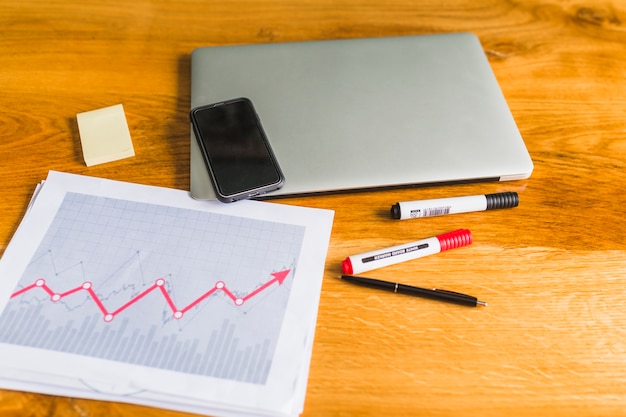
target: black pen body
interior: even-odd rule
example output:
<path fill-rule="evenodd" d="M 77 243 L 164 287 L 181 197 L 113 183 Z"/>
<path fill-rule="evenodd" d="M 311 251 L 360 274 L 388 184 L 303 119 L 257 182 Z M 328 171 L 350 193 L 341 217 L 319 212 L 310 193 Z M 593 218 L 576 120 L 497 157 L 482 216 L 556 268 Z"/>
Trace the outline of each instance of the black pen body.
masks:
<path fill-rule="evenodd" d="M 386 290 L 394 292 L 397 292 L 397 288 L 398 284 L 391 282 L 369 278 L 352 276 L 350 275 L 342 275 L 342 279 L 355 284 L 367 287 L 378 289 Z"/>
<path fill-rule="evenodd" d="M 432 289 L 427 289 L 401 284 L 397 284 L 397 292 L 403 294 L 417 296 L 430 299 L 458 304 L 467 306 L 476 307 L 478 303 L 478 298 L 467 295 L 444 290 Z"/>
<path fill-rule="evenodd" d="M 467 306 L 475 307 L 479 305 L 485 306 L 487 304 L 480 301 L 475 297 L 463 294 L 445 290 L 431 289 L 423 288 L 397 283 L 375 279 L 348 275 L 342 275 L 342 279 L 355 284 L 367 287 L 384 290 L 407 295 L 415 296 Z"/>

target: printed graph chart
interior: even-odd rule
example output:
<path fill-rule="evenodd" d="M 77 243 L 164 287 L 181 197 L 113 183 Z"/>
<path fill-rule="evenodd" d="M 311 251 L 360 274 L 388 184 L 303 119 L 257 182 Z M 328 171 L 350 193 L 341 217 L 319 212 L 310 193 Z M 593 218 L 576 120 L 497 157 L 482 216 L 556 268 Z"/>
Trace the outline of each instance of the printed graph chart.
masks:
<path fill-rule="evenodd" d="M 206 376 L 263 384 L 270 370 L 304 235 L 304 226 L 299 226 L 74 193 L 68 193 L 0 318 L 0 342 L 33 347 Z"/>

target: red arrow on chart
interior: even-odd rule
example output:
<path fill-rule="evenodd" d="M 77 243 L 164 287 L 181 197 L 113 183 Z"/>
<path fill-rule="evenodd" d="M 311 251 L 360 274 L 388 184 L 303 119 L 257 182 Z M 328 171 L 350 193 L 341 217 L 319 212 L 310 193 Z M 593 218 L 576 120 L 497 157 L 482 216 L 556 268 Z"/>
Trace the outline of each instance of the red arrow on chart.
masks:
<path fill-rule="evenodd" d="M 264 290 L 276 282 L 281 286 L 287 276 L 291 272 L 287 268 L 286 270 L 275 272 L 271 274 L 274 278 L 270 280 L 244 297 L 242 299 L 244 302 L 253 297 L 257 294 Z"/>
<path fill-rule="evenodd" d="M 215 286 L 203 294 L 184 308 L 180 309 L 176 306 L 166 288 L 166 280 L 163 278 L 158 278 L 154 284 L 135 296 L 120 307 L 111 312 L 107 309 L 95 291 L 91 282 L 86 282 L 63 293 L 57 293 L 50 289 L 43 278 L 38 279 L 32 284 L 18 290 L 11 295 L 11 299 L 34 289 L 39 288 L 49 294 L 51 301 L 58 302 L 64 298 L 80 291 L 86 291 L 104 315 L 104 320 L 108 322 L 112 321 L 117 315 L 142 299 L 153 291 L 160 291 L 173 313 L 175 319 L 181 319 L 185 313 L 196 306 L 211 295 L 217 291 L 221 291 L 229 298 L 233 301 L 235 305 L 240 306 L 245 302 L 269 287 L 275 283 L 282 284 L 291 270 L 287 269 L 282 271 L 271 273 L 273 278 L 250 293 L 242 298 L 236 296 L 228 289 L 223 281 L 218 281 Z"/>

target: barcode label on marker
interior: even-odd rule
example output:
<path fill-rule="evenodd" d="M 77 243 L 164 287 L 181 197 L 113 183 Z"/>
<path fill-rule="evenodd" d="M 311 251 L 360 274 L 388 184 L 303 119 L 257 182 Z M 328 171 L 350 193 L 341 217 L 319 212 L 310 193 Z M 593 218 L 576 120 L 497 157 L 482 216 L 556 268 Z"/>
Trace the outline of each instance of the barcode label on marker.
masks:
<path fill-rule="evenodd" d="M 449 214 L 452 206 L 445 206 L 443 207 L 421 209 L 410 210 L 410 217 L 413 218 L 429 217 Z"/>

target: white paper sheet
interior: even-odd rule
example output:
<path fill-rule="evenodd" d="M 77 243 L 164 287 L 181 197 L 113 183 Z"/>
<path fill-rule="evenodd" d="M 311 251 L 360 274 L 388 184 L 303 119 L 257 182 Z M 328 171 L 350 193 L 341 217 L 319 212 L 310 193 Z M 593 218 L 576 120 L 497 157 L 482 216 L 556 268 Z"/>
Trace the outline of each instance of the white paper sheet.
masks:
<path fill-rule="evenodd" d="M 132 403 L 214 415 L 294 416 L 302 413 L 324 267 L 334 212 L 248 200 L 230 204 L 193 200 L 187 192 L 54 172 L 50 172 L 0 262 L 0 386 L 5 388 Z"/>

